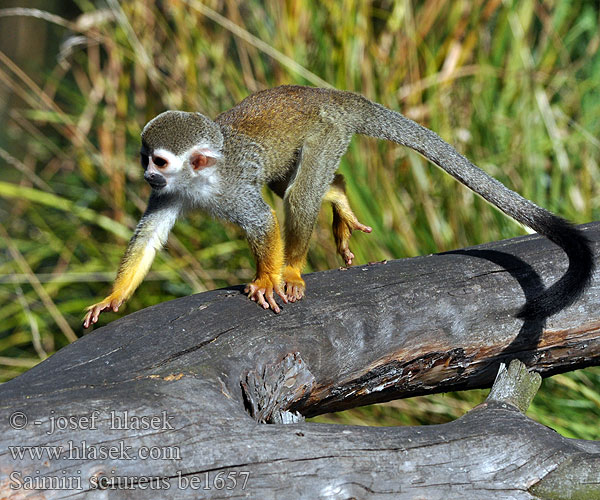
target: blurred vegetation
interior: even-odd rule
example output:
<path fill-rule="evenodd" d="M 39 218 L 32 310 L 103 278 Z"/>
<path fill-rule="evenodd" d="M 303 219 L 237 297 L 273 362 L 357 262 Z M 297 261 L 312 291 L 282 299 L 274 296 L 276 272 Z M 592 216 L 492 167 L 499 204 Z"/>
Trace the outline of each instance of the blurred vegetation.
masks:
<path fill-rule="evenodd" d="M 42 2 L 47 11 L 0 9 L 0 29 L 13 45 L 32 40 L 19 26 L 25 19 L 31 36 L 45 34 L 43 50 L 28 46 L 18 54 L 0 46 L 0 381 L 14 377 L 82 334 L 80 324 L 83 308 L 106 295 L 131 231 L 143 210 L 149 191 L 138 164 L 139 132 L 146 121 L 167 108 L 198 110 L 212 117 L 256 90 L 287 83 L 326 85 L 359 92 L 430 127 L 484 169 L 535 202 L 578 223 L 599 218 L 600 101 L 599 8 L 596 0 L 459 0 L 397 1 L 235 0 L 105 1 L 78 0 L 64 8 L 65 2 Z M 356 137 L 340 168 L 347 173 L 349 197 L 360 220 L 375 228 L 372 235 L 357 234 L 351 243 L 358 263 L 442 251 L 523 234 L 522 229 L 415 154 L 392 144 Z M 165 300 L 252 279 L 252 258 L 239 230 L 198 214 L 176 224 L 165 251 L 157 258 L 151 273 L 126 307 L 130 312 Z M 600 370 L 594 368 L 547 379 L 529 414 L 567 436 L 598 439 L 600 415 Z M 319 418 L 330 421 L 386 425 L 440 423 L 456 418 L 482 400 L 486 391 L 415 398 Z M 308 271 L 340 266 L 329 228 L 330 210 L 323 210 L 309 256 Z M 104 313 L 102 325 L 118 316 Z M 279 200 L 268 198 L 279 211 Z"/>

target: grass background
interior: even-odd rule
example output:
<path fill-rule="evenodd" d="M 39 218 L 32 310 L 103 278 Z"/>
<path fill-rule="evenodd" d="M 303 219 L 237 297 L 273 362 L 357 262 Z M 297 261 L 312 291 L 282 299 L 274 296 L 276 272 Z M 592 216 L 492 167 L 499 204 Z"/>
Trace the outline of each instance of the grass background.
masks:
<path fill-rule="evenodd" d="M 254 91 L 281 84 L 329 85 L 363 94 L 431 128 L 482 168 L 536 203 L 579 223 L 599 218 L 600 103 L 599 8 L 596 0 L 429 0 L 423 1 L 211 0 L 34 2 L 27 4 L 44 10 L 8 9 L 0 10 L 0 355 L 0 380 L 9 380 L 81 335 L 82 309 L 106 295 L 131 231 L 144 209 L 149 192 L 138 163 L 139 133 L 146 121 L 167 108 L 201 111 L 213 117 Z M 437 252 L 523 234 L 522 229 L 417 155 L 395 145 L 356 136 L 340 166 L 348 181 L 349 198 L 360 220 L 374 228 L 372 235 L 355 234 L 352 243 L 357 263 Z M 177 297 L 250 280 L 254 272 L 251 256 L 240 231 L 197 213 L 176 225 L 166 250 L 158 256 L 148 277 L 125 309 L 131 311 Z M 598 439 L 600 418 L 600 369 L 592 368 L 546 379 L 528 414 L 569 437 Z M 383 425 L 441 423 L 458 417 L 484 398 L 486 390 L 408 399 L 317 418 L 321 421 Z M 330 210 L 323 210 L 311 247 L 307 272 L 340 266 L 329 228 Z M 118 317 L 104 313 L 100 325 Z M 269 196 L 277 210 L 281 202 Z"/>

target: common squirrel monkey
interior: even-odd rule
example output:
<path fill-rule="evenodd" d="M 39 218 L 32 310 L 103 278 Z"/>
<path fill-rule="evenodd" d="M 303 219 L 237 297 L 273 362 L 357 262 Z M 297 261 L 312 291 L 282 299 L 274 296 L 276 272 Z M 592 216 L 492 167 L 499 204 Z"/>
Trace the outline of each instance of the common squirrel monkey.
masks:
<path fill-rule="evenodd" d="M 145 276 L 157 251 L 164 243 L 177 218 L 194 209 L 201 209 L 213 216 L 235 223 L 244 230 L 256 262 L 256 278 L 245 288 L 248 296 L 264 308 L 279 312 L 275 294 L 285 303 L 298 301 L 305 294 L 305 284 L 301 276 L 311 235 L 323 200 L 330 202 L 334 209 L 333 228 L 338 250 L 348 265 L 353 260 L 347 243 L 353 230 L 372 231 L 356 219 L 346 197 L 343 179 L 336 171 L 353 133 L 389 140 L 414 149 L 512 218 L 545 236 L 562 248 L 569 258 L 569 269 L 557 282 L 524 305 L 518 316 L 527 318 L 548 316 L 574 302 L 589 282 L 595 264 L 589 242 L 583 233 L 569 223 L 510 190 L 470 162 L 436 134 L 398 113 L 357 94 L 335 90 L 297 86 L 282 86 L 253 94 L 213 121 L 198 112 L 166 111 L 149 122 L 142 131 L 141 161 L 145 180 L 153 187 L 148 206 L 127 248 L 110 295 L 100 302 L 89 307 L 84 320 L 84 328 L 97 321 L 100 313 L 111 308 L 114 312 L 129 298 Z M 266 184 L 284 200 L 285 224 L 282 241 L 278 222 L 272 209 L 262 198 L 261 189 Z"/>

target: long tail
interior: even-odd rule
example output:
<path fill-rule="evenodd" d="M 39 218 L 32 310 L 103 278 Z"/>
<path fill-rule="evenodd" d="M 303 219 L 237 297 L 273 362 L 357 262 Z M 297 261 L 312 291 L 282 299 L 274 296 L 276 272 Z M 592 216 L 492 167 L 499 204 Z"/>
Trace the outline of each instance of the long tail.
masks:
<path fill-rule="evenodd" d="M 514 192 L 473 164 L 442 139 L 437 134 L 396 112 L 365 99 L 360 106 L 363 111 L 360 118 L 355 124 L 356 133 L 389 140 L 413 149 L 440 167 L 476 193 L 514 219 L 546 237 L 564 250 L 569 260 L 568 270 L 558 281 L 528 301 L 518 313 L 518 317 L 529 319 L 547 317 L 572 304 L 582 293 L 590 281 L 594 268 L 594 260 L 590 242 L 583 232 L 564 219 L 538 206 Z"/>

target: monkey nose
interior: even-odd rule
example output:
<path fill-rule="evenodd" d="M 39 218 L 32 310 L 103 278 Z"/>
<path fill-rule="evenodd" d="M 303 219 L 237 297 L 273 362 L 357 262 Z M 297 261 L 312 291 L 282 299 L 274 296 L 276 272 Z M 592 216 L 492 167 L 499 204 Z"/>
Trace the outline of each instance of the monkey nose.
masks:
<path fill-rule="evenodd" d="M 165 187 L 167 183 L 165 178 L 161 174 L 151 173 L 146 172 L 144 175 L 144 179 L 148 182 L 151 187 L 155 189 L 161 189 Z"/>

